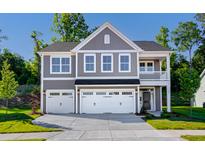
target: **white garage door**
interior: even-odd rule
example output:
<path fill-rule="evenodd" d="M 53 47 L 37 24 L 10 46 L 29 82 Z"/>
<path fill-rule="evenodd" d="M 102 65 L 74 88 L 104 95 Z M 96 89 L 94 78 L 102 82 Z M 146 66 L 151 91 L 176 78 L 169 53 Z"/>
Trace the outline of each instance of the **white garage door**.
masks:
<path fill-rule="evenodd" d="M 47 90 L 46 93 L 46 112 L 49 113 L 60 113 L 58 114 L 73 113 L 74 111 L 74 91 L 72 90 Z"/>
<path fill-rule="evenodd" d="M 81 100 L 80 98 L 81 103 L 80 107 L 81 113 L 135 113 L 135 91 L 134 89 L 128 90 L 118 90 L 120 89 L 113 90 L 107 89 L 101 90 L 98 89 L 94 90 L 88 90 L 82 89 L 80 93 L 81 95 Z"/>

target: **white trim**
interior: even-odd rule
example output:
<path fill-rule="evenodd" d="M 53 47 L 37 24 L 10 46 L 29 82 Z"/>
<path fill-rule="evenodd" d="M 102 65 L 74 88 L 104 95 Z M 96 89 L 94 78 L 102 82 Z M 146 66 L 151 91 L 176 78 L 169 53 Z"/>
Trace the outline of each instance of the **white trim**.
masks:
<path fill-rule="evenodd" d="M 44 96 L 43 91 L 43 86 L 44 88 L 43 83 L 44 69 L 44 57 L 45 56 L 41 55 L 41 93 L 40 97 L 41 95 L 40 102 L 40 106 L 42 114 L 44 111 L 44 105 L 43 102 L 44 104 L 43 99 L 44 101 L 43 96 L 44 98 L 43 94 Z"/>
<path fill-rule="evenodd" d="M 74 77 L 63 77 L 65 78 L 59 77 L 46 77 L 42 79 L 45 80 L 76 80 L 76 78 Z"/>
<path fill-rule="evenodd" d="M 140 74 L 139 71 L 140 73 L 139 64 L 139 53 L 137 51 L 137 74 L 138 78 Z"/>
<path fill-rule="evenodd" d="M 110 44 L 110 34 L 105 34 L 104 37 L 104 44 Z"/>
<path fill-rule="evenodd" d="M 160 110 L 162 113 L 162 87 L 160 85 Z"/>
<path fill-rule="evenodd" d="M 124 73 L 128 72 L 131 72 L 131 57 L 130 53 L 119 53 L 118 60 L 118 71 L 121 73 L 126 72 Z M 129 65 L 128 63 L 129 67 L 129 70 L 125 71 L 122 71 L 121 68 L 121 61 L 120 60 L 121 56 L 128 56 L 129 58 Z"/>
<path fill-rule="evenodd" d="M 139 68 L 140 74 L 147 74 L 154 73 L 155 70 L 154 61 L 139 61 Z M 144 63 L 145 65 L 145 71 L 141 71 L 140 68 L 140 63 Z M 153 70 L 151 71 L 146 70 L 148 69 L 148 63 L 152 63 L 152 66 Z"/>
<path fill-rule="evenodd" d="M 123 40 L 134 49 L 136 49 L 138 51 L 144 51 L 132 41 L 130 40 L 120 32 L 114 27 L 109 23 L 107 22 L 102 25 L 95 31 L 84 40 L 80 43 L 73 49 L 70 51 L 75 51 L 73 52 L 80 50 L 80 48 L 81 48 L 85 45 L 92 39 L 96 36 L 103 30 L 106 28 L 109 28 L 111 30 Z"/>
<path fill-rule="evenodd" d="M 76 77 L 78 77 L 78 54 L 76 54 L 76 62 L 75 69 L 76 73 L 75 71 L 76 75 L 75 73 Z"/>
<path fill-rule="evenodd" d="M 47 90 L 46 91 L 46 96 L 47 96 L 49 92 L 72 92 L 73 100 L 72 104 L 73 102 L 73 112 L 71 113 L 75 113 L 75 103 L 74 98 L 75 100 L 74 95 L 74 90 L 72 89 L 49 89 Z M 47 99 L 46 102 L 46 113 L 48 113 L 47 110 Z M 61 95 L 60 94 L 60 96 L 61 96 Z"/>
<path fill-rule="evenodd" d="M 156 92 L 155 87 L 140 87 L 140 91 L 142 89 L 152 89 L 153 94 L 153 98 L 152 99 L 152 95 L 151 91 L 147 91 L 150 92 L 150 103 L 153 103 L 149 105 L 151 105 L 151 110 L 148 111 L 156 111 Z M 143 98 L 143 94 L 142 92 L 142 96 Z M 142 101 L 143 101 L 143 100 L 142 99 Z"/>
<path fill-rule="evenodd" d="M 137 89 L 137 113 L 139 114 L 141 109 L 140 104 L 140 86 L 138 86 Z"/>
<path fill-rule="evenodd" d="M 113 71 L 113 54 L 111 53 L 107 54 L 109 53 L 103 54 L 105 53 L 101 54 L 101 72 L 104 73 L 112 73 Z M 111 56 L 111 70 L 109 71 L 104 71 L 103 68 L 103 63 L 104 65 L 103 60 L 104 55 L 105 56 Z"/>
<path fill-rule="evenodd" d="M 76 85 L 79 87 L 114 87 L 112 88 L 117 87 L 135 87 L 140 85 L 138 84 L 129 84 L 131 85 L 127 84 L 123 84 L 125 85 L 119 84 L 115 84 L 117 85 L 113 84 L 107 85 L 108 84 L 102 85 L 98 85 L 100 84 L 96 85 Z"/>
<path fill-rule="evenodd" d="M 201 72 L 200 76 L 202 79 L 205 74 L 205 68 L 202 73 Z"/>
<path fill-rule="evenodd" d="M 143 86 L 166 86 L 168 82 L 169 83 L 171 81 L 162 80 L 164 81 L 160 80 L 148 80 L 150 81 L 146 80 L 140 80 L 140 85 Z"/>
<path fill-rule="evenodd" d="M 71 74 L 72 72 L 72 65 L 71 67 L 72 63 L 72 57 L 69 55 L 64 55 L 56 56 L 52 55 L 51 57 L 50 55 L 50 74 Z M 60 65 L 59 63 L 60 67 L 60 72 L 53 72 L 52 69 L 52 62 L 53 58 L 60 58 Z M 69 72 L 62 72 L 62 58 L 69 58 L 70 62 L 69 67 Z"/>
<path fill-rule="evenodd" d="M 78 111 L 78 86 L 75 85 L 75 112 L 77 115 Z"/>
<path fill-rule="evenodd" d="M 98 76 L 100 77 L 94 76 L 79 76 L 75 79 L 139 79 L 138 76 Z"/>
<path fill-rule="evenodd" d="M 126 52 L 131 53 L 135 53 L 139 51 L 135 50 L 79 50 L 78 53 L 128 53 Z"/>
<path fill-rule="evenodd" d="M 96 54 L 92 54 L 88 53 L 90 54 L 84 54 L 84 62 L 83 60 L 84 66 L 84 73 L 95 73 L 96 71 Z M 93 61 L 94 65 L 93 63 L 94 67 L 94 70 L 92 71 L 87 71 L 86 68 L 86 57 L 89 56 L 93 56 L 94 58 L 94 63 Z"/>
<path fill-rule="evenodd" d="M 44 52 L 36 52 L 40 55 L 43 55 L 48 56 L 55 55 L 59 56 L 60 55 L 74 55 L 75 57 L 76 53 L 75 52 L 67 51 L 58 51 L 50 52 L 52 51 L 46 52 L 42 51 Z"/>

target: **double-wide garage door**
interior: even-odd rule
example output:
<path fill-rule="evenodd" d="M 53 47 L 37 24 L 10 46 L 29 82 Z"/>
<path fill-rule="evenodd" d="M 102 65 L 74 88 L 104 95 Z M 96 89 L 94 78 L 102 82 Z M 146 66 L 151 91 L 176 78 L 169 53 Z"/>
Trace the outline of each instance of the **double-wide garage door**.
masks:
<path fill-rule="evenodd" d="M 133 89 L 127 90 L 111 89 L 113 90 L 107 89 L 102 90 L 98 89 L 94 89 L 90 90 L 85 89 L 81 89 L 80 95 L 80 112 L 83 113 L 135 113 L 135 90 Z"/>
<path fill-rule="evenodd" d="M 57 113 L 61 114 L 70 113 L 74 113 L 74 91 L 72 90 L 47 90 L 46 93 L 46 112 L 49 113 Z"/>

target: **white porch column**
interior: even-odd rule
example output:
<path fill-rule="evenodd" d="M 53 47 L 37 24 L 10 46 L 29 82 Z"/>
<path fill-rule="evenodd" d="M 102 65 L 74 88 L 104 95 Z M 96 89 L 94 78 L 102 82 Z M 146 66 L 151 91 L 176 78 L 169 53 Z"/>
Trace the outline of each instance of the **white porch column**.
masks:
<path fill-rule="evenodd" d="M 160 111 L 162 111 L 162 85 L 160 88 Z"/>
<path fill-rule="evenodd" d="M 167 112 L 171 112 L 171 91 L 170 82 L 168 82 L 166 86 L 167 98 Z"/>
<path fill-rule="evenodd" d="M 140 111 L 140 86 L 138 86 L 137 89 L 137 112 L 139 115 Z"/>
<path fill-rule="evenodd" d="M 167 76 L 167 80 L 168 78 L 166 87 L 167 95 L 167 112 L 171 112 L 171 92 L 170 77 L 170 56 L 169 54 L 166 58 L 166 64 L 167 68 L 166 66 Z"/>
<path fill-rule="evenodd" d="M 44 107 L 43 102 L 44 104 L 43 100 L 44 102 L 43 98 L 44 96 L 43 92 L 44 94 L 43 89 L 43 72 L 44 68 L 42 67 L 44 67 L 43 62 L 44 64 L 44 57 L 45 56 L 41 55 L 41 76 L 40 74 L 41 77 L 40 82 L 41 86 L 41 90 L 39 91 L 41 91 L 40 100 L 40 109 L 43 114 L 44 110 Z"/>
<path fill-rule="evenodd" d="M 75 112 L 77 115 L 78 111 L 78 87 L 76 85 L 75 90 Z"/>
<path fill-rule="evenodd" d="M 166 67 L 167 75 L 167 79 L 170 80 L 170 56 L 169 54 L 166 58 Z"/>

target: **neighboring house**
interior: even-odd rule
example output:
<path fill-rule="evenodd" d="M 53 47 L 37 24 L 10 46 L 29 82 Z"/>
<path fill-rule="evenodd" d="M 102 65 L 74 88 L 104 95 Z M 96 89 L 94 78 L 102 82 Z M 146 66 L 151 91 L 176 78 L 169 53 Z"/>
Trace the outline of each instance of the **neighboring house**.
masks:
<path fill-rule="evenodd" d="M 83 41 L 79 43 L 67 42 L 63 42 L 53 43 L 38 53 L 41 57 L 41 110 L 45 113 L 140 113 L 141 109 L 149 111 L 162 111 L 162 87 L 166 87 L 167 95 L 167 111 L 171 112 L 171 106 L 170 97 L 171 93 L 170 88 L 170 57 L 171 51 L 152 41 L 132 41 L 124 35 L 109 23 L 105 23 Z M 164 59 L 166 60 L 167 67 L 166 71 L 161 71 L 161 64 Z"/>
<path fill-rule="evenodd" d="M 201 78 L 200 86 L 197 91 L 195 95 L 195 106 L 199 107 L 203 107 L 203 103 L 205 103 L 205 68 L 204 70 L 201 74 L 200 76 Z"/>

